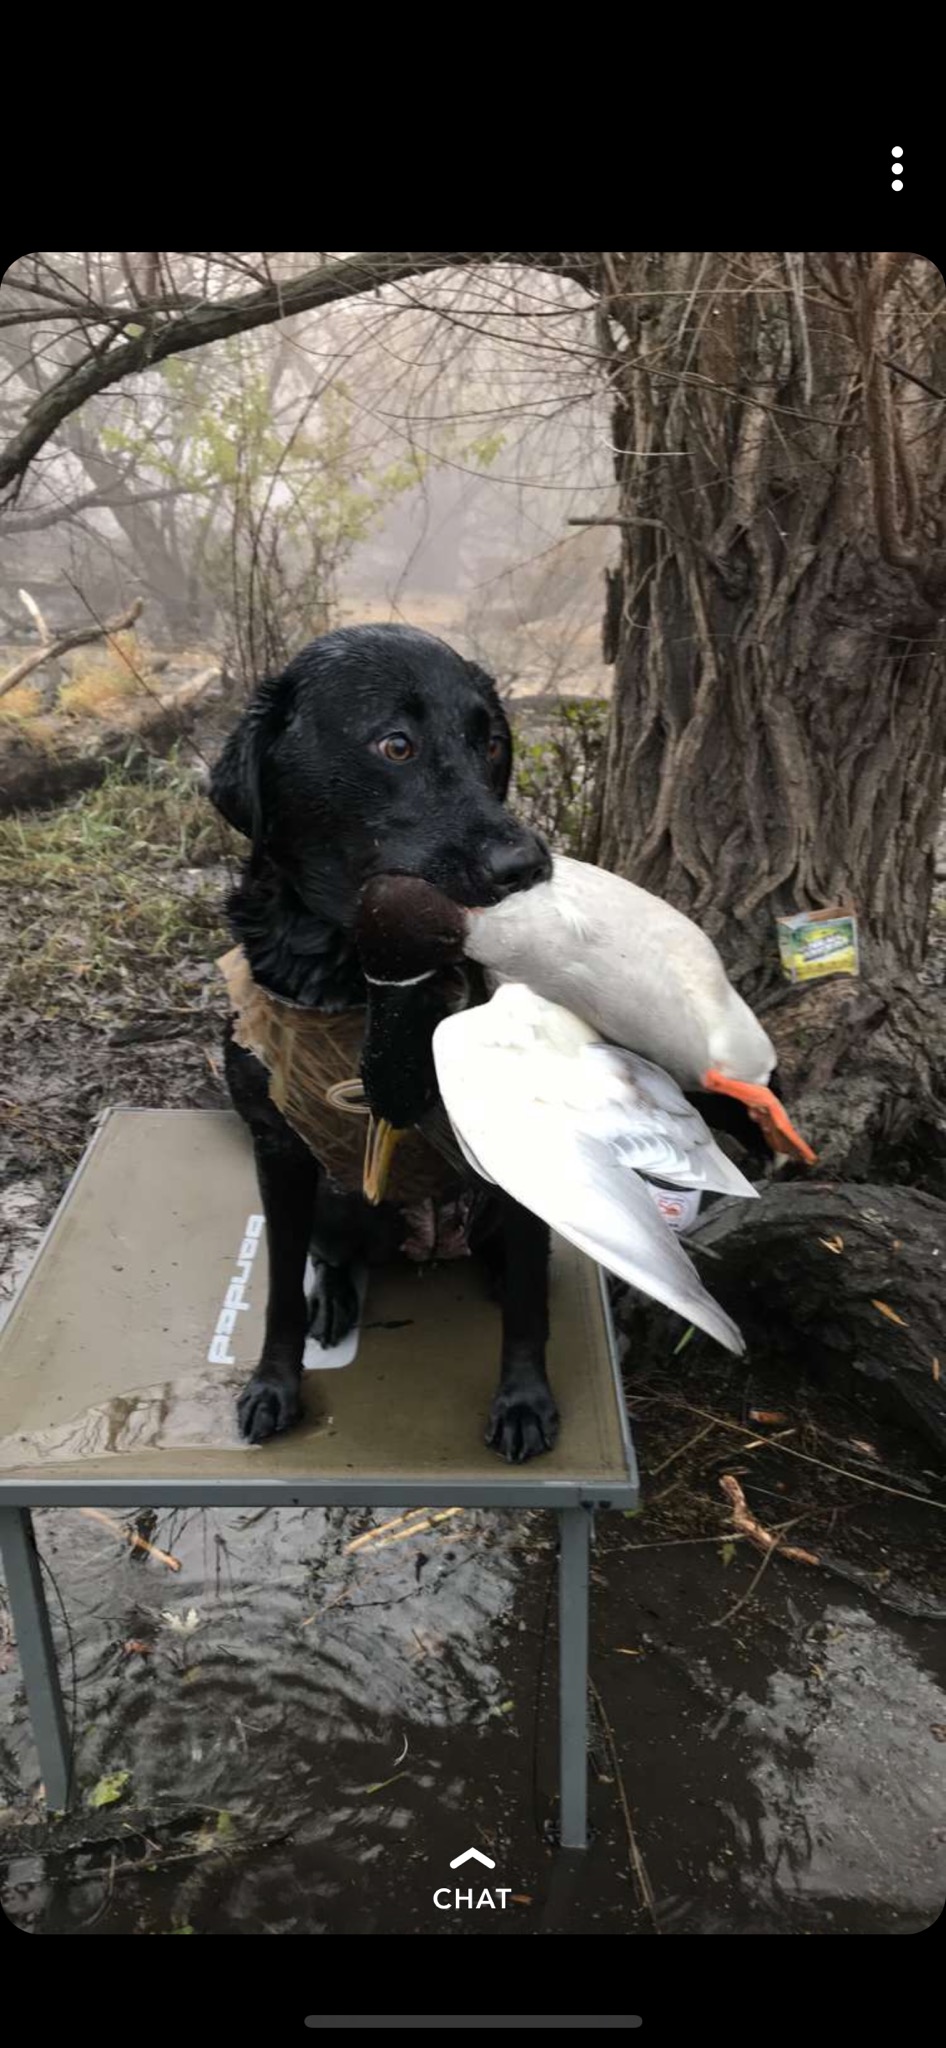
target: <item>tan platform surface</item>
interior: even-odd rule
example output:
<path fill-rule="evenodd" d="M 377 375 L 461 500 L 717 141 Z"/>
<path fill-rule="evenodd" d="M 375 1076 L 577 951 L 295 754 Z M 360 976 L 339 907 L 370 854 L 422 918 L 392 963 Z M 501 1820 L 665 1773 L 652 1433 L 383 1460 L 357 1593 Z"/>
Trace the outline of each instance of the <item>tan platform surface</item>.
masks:
<path fill-rule="evenodd" d="M 556 1450 L 522 1467 L 510 1467 L 483 1444 L 483 1430 L 498 1371 L 500 1321 L 476 1262 L 464 1259 L 424 1273 L 401 1262 L 371 1275 L 357 1359 L 347 1368 L 303 1375 L 304 1423 L 258 1449 L 240 1445 L 234 1424 L 233 1399 L 260 1354 L 266 1287 L 265 1235 L 261 1239 L 229 1346 L 235 1362 L 210 1364 L 207 1356 L 247 1229 L 260 1207 L 249 1137 L 234 1112 L 206 1110 L 164 1111 L 116 1110 L 105 1119 L 0 1336 L 0 1495 L 16 1481 L 243 1482 L 254 1488 L 262 1482 L 462 1482 L 521 1495 L 523 1489 L 577 1483 L 590 1499 L 629 1487 L 629 1441 L 621 1415 L 596 1266 L 558 1239 L 552 1248 L 550 1373 L 562 1420 Z"/>

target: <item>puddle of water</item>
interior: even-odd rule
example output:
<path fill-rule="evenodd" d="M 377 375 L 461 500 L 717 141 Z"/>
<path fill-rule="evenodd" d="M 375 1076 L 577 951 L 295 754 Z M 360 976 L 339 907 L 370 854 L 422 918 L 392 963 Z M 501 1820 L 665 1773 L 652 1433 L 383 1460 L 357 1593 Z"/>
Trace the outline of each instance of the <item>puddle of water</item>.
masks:
<path fill-rule="evenodd" d="M 89 1408 L 66 1421 L 41 1430 L 0 1438 L 0 1470 L 11 1470 L 145 1448 L 237 1447 L 239 1440 L 235 1417 L 235 1399 L 246 1377 L 245 1371 L 224 1375 L 207 1365 L 198 1372 L 144 1388 Z"/>
<path fill-rule="evenodd" d="M 880 1620 L 849 1605 L 830 1605 L 800 1636 L 797 1669 L 772 1672 L 762 1700 L 737 1700 L 733 1707 L 749 1737 L 753 1760 L 749 1770 L 763 1809 L 755 1847 L 771 1889 L 842 1901 L 862 1894 L 896 1907 L 926 1906 L 937 1913 L 946 1895 L 946 1854 L 936 1835 L 946 1824 L 946 1743 L 933 1732 L 942 1726 L 943 1692 L 909 1643 Z M 931 1862 L 929 1851 L 939 1846 L 943 1852 Z"/>
<path fill-rule="evenodd" d="M 42 1932 L 165 1933 L 185 1924 L 198 1933 L 652 1933 L 634 1885 L 614 1756 L 595 1721 L 591 1783 L 592 1844 L 585 1856 L 563 1855 L 545 1833 L 557 1802 L 557 1740 L 553 1517 L 465 1510 L 395 1542 L 406 1522 L 351 1551 L 352 1539 L 394 1520 L 390 1510 L 177 1511 L 156 1517 L 146 1532 L 183 1565 L 175 1576 L 151 1557 L 124 1551 L 101 1526 L 57 1509 L 36 1515 L 39 1542 L 63 1596 L 75 1653 L 80 1801 L 106 1773 L 129 1771 L 124 1799 L 94 1816 L 82 1803 L 65 1823 L 25 1822 L 37 1775 L 15 1652 L 0 1675 L 0 1859 L 5 1910 L 20 1925 Z M 664 1933 L 908 1933 L 933 1923 L 946 1896 L 946 1743 L 946 1642 L 933 1624 L 888 1618 L 865 1596 L 839 1599 L 836 1585 L 773 1566 L 760 1612 L 713 1628 L 756 1567 L 751 1558 L 723 1573 L 712 1549 L 629 1551 L 633 1522 L 599 1516 L 593 1586 L 592 1666 Z M 474 1844 L 497 1861 L 496 1879 L 516 1895 L 505 1913 L 438 1912 L 432 1891 L 451 1880 L 449 1859 Z M 70 1657 L 55 1602 L 51 1612 L 70 1697 Z"/>

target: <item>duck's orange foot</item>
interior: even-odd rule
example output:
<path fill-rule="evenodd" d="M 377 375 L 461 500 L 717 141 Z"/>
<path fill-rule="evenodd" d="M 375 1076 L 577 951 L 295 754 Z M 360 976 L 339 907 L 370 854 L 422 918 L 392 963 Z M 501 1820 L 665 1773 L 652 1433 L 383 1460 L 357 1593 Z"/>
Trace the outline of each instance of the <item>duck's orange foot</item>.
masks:
<path fill-rule="evenodd" d="M 744 1104 L 749 1114 L 760 1127 L 772 1150 L 798 1159 L 808 1166 L 817 1164 L 817 1155 L 794 1128 L 782 1104 L 768 1087 L 734 1080 L 710 1068 L 701 1079 L 705 1089 L 729 1095 Z"/>

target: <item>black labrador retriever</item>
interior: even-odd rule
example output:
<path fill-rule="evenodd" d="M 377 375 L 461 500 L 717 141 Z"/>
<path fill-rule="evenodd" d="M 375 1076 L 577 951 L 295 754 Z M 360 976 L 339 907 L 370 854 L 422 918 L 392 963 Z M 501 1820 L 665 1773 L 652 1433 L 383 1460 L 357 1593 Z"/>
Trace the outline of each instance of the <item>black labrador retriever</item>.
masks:
<path fill-rule="evenodd" d="M 362 889 L 380 872 L 422 876 L 462 905 L 487 905 L 548 877 L 552 863 L 543 843 L 504 809 L 513 758 L 510 728 L 491 677 L 434 637 L 401 625 L 346 627 L 315 639 L 277 676 L 263 680 L 213 770 L 209 795 L 225 819 L 251 841 L 252 852 L 227 908 L 234 937 L 244 947 L 254 979 L 278 997 L 333 1013 L 365 1004 L 366 987 L 352 933 Z M 340 1341 L 358 1313 L 351 1265 L 393 1254 L 403 1233 L 398 1213 L 335 1190 L 311 1151 L 269 1099 L 267 1070 L 227 1026 L 224 1065 L 233 1102 L 251 1129 L 268 1242 L 269 1288 L 262 1355 L 237 1404 L 242 1434 L 254 1444 L 294 1425 L 301 1413 L 299 1392 L 306 1333 L 329 1345 Z M 546 1375 L 549 1233 L 544 1223 L 496 1190 L 495 1233 L 485 1243 L 503 1312 L 500 1380 L 486 1438 L 509 1461 L 523 1461 L 554 1444 L 558 1418 Z M 310 1254 L 316 1273 L 315 1301 L 306 1301 L 303 1278 Z M 419 989 L 418 1029 L 431 1033 L 430 1012 Z"/>

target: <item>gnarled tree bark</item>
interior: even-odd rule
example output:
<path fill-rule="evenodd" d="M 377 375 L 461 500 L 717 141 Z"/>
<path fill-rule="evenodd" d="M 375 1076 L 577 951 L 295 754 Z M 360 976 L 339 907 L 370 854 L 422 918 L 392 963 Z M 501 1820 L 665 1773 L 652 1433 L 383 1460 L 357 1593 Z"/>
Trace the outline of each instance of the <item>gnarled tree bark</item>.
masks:
<path fill-rule="evenodd" d="M 789 1017 L 804 1033 L 809 1015 L 832 1089 L 798 1063 L 794 1077 L 816 1120 L 806 1134 L 847 1173 L 888 1170 L 891 1107 L 923 1124 L 932 1146 L 932 1181 L 946 1194 L 946 1038 L 936 1012 L 911 980 L 925 957 L 945 764 L 946 532 L 946 329 L 942 278 L 926 261 L 899 256 L 805 257 L 759 255 L 643 255 L 611 260 L 610 333 L 622 595 L 619 629 L 608 621 L 616 668 L 613 712 L 600 791 L 594 858 L 675 903 L 710 933 L 747 1000 L 764 1005 L 781 987 L 773 917 L 796 909 L 851 904 L 859 916 L 863 971 L 858 1028 L 852 1035 L 850 1003 L 801 992 Z M 847 1152 L 832 1143 L 846 1122 L 836 1111 L 850 1084 L 860 1101 Z"/>
<path fill-rule="evenodd" d="M 914 335 L 911 359 L 939 391 L 946 390 L 942 281 L 929 263 L 898 259 L 877 279 L 867 259 L 811 259 L 801 310 L 781 257 L 676 255 L 632 258 L 609 314 L 627 337 L 611 361 L 624 594 L 597 858 L 674 901 L 710 931 L 750 1000 L 778 979 L 772 917 L 779 911 L 856 900 L 870 972 L 916 969 L 924 954 L 946 754 L 944 496 L 946 452 L 941 399 L 892 376 L 879 354 L 906 324 Z"/>
<path fill-rule="evenodd" d="M 895 1186 L 777 1182 L 766 1187 L 758 1202 L 725 1201 L 686 1240 L 706 1285 L 739 1324 L 748 1345 L 769 1363 L 780 1362 L 793 1379 L 813 1378 L 830 1382 L 868 1406 L 874 1401 L 923 1433 L 941 1453 L 946 1452 L 946 1204 L 926 1194 Z M 628 1367 L 632 1371 L 667 1356 L 666 1322 L 638 1297 L 626 1295 L 618 1316 L 629 1340 Z M 693 1369 L 697 1354 L 691 1345 L 679 1357 L 681 1379 Z"/>

